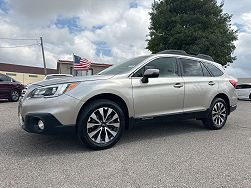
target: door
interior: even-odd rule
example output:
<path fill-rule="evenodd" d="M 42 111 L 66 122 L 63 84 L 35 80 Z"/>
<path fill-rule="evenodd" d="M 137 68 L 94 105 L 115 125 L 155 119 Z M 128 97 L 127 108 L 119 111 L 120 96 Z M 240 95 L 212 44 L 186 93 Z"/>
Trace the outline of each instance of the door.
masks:
<path fill-rule="evenodd" d="M 8 98 L 10 93 L 11 87 L 10 82 L 11 84 L 11 78 L 5 75 L 1 74 L 0 75 L 0 97 L 3 98 Z"/>
<path fill-rule="evenodd" d="M 244 85 L 242 84 L 238 85 L 237 85 L 236 89 L 236 93 L 238 97 L 239 98 L 243 98 L 245 94 L 245 92 Z"/>
<path fill-rule="evenodd" d="M 239 84 L 241 85 L 237 85 L 236 90 L 236 91 L 238 98 L 248 99 L 251 93 L 251 85 L 247 84 Z"/>
<path fill-rule="evenodd" d="M 214 77 L 209 73 L 207 69 L 201 62 L 194 60 L 182 58 L 179 59 L 181 66 L 182 72 L 182 76 L 184 80 L 185 84 L 184 110 L 184 112 L 191 112 L 204 111 L 208 109 L 213 99 L 217 93 L 218 91 L 218 82 L 219 78 L 218 77 Z"/>
<path fill-rule="evenodd" d="M 132 76 L 133 97 L 134 101 L 134 109 L 136 118 L 143 117 L 149 117 L 163 115 L 179 113 L 183 112 L 184 85 L 183 80 L 179 74 L 177 62 L 175 58 L 162 58 L 158 58 L 153 60 L 143 67 Z M 149 78 L 149 83 L 142 83 L 141 80 L 146 69 L 150 68 L 159 69 L 159 78 Z"/>

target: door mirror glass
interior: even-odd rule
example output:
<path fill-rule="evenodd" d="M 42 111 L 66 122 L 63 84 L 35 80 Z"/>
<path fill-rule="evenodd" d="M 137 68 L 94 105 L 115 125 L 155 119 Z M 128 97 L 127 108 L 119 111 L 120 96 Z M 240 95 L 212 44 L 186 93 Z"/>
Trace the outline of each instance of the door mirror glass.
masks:
<path fill-rule="evenodd" d="M 142 80 L 142 83 L 148 83 L 148 78 L 155 78 L 159 77 L 159 69 L 147 69 L 144 73 Z"/>

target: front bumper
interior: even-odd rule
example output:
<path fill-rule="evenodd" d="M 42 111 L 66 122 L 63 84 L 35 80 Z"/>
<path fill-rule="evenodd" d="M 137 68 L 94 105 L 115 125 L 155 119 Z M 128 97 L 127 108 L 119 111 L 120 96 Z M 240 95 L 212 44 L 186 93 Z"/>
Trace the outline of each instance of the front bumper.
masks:
<path fill-rule="evenodd" d="M 76 124 L 76 121 L 81 105 L 80 101 L 74 98 L 67 95 L 60 95 L 62 96 L 51 98 L 31 98 L 21 99 L 19 102 L 18 111 L 21 116 L 25 120 L 27 115 L 32 114 L 50 114 L 56 118 L 62 125 L 71 125 Z"/>
<path fill-rule="evenodd" d="M 38 133 L 42 134 L 49 133 L 57 132 L 60 130 L 67 130 L 74 129 L 74 125 L 62 125 L 52 114 L 46 113 L 29 113 L 23 118 L 20 113 L 19 116 L 19 122 L 22 128 L 28 132 L 33 133 Z M 40 129 L 38 125 L 38 122 L 41 121 L 44 123 L 44 129 Z"/>

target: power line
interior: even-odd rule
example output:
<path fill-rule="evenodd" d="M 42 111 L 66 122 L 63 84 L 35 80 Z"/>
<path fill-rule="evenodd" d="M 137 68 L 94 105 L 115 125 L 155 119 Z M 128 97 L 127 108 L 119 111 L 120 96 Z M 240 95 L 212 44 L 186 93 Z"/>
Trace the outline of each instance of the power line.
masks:
<path fill-rule="evenodd" d="M 34 43 L 36 44 L 21 45 L 11 46 L 0 46 L 0 48 L 17 48 L 24 47 L 37 46 L 41 44 L 38 43 Z"/>
<path fill-rule="evenodd" d="M 25 38 L 6 38 L 0 37 L 0 40 L 37 40 L 37 41 L 40 39 L 36 39 L 30 38 L 31 39 Z"/>

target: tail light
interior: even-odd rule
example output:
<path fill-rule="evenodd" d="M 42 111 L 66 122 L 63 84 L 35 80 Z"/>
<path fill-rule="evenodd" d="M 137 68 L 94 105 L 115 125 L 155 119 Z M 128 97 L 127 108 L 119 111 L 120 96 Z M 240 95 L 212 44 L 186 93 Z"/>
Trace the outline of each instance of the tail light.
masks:
<path fill-rule="evenodd" d="M 235 80 L 230 80 L 228 81 L 232 84 L 235 89 L 237 85 L 237 81 Z"/>

